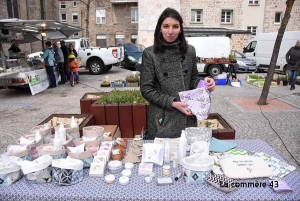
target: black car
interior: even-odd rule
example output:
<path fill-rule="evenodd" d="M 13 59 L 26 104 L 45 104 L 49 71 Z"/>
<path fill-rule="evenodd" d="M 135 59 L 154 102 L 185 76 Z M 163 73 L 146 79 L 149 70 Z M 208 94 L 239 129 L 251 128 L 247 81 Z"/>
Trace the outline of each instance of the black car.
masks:
<path fill-rule="evenodd" d="M 138 61 L 142 56 L 142 54 L 145 48 L 145 46 L 138 44 L 128 43 L 130 44 L 124 44 L 124 59 L 121 64 L 123 67 L 128 69 L 135 70 L 135 66 Z"/>

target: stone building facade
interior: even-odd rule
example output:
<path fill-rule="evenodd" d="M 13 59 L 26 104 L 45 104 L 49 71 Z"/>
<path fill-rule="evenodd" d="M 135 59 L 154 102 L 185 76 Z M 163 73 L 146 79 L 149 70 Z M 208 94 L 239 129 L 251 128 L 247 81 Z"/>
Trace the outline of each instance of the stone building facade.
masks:
<path fill-rule="evenodd" d="M 24 20 L 40 20 L 44 19 L 49 20 L 57 20 L 58 15 L 57 10 L 58 12 L 56 0 L 16 0 L 17 4 L 14 4 L 12 8 L 16 8 L 18 11 L 18 13 L 11 12 L 7 4 L 7 1 L 11 2 L 15 2 L 11 0 L 3 0 L 1 1 L 0 2 L 0 19 L 4 19 L 11 18 L 9 15 L 13 14 L 12 18 L 18 18 Z M 42 49 L 42 41 L 38 41 L 30 44 L 20 44 L 20 49 L 27 54 L 34 52 L 41 51 Z M 4 42 L 3 46 L 4 54 L 8 54 L 8 50 L 11 44 L 5 44 Z"/>
<path fill-rule="evenodd" d="M 89 36 L 92 46 L 112 46 L 126 43 L 135 42 L 137 37 L 138 25 L 138 17 L 137 6 L 138 8 L 137 0 L 133 1 L 129 0 L 124 2 L 125 1 L 102 0 L 93 2 L 89 4 L 89 11 L 87 14 L 87 5 L 81 1 L 71 1 L 59 0 L 58 8 L 59 10 L 59 18 L 61 22 L 62 16 L 65 12 L 66 16 L 66 23 L 76 26 L 80 26 L 86 30 L 86 19 L 88 18 L 89 23 L 88 28 L 89 32 Z M 82 31 L 82 32 L 72 38 L 87 37 L 86 31 Z M 78 21 L 74 22 L 73 15 L 74 17 L 74 13 L 78 14 Z M 132 17 L 136 11 L 136 19 L 133 20 Z M 64 3 L 66 8 L 62 8 L 60 3 Z M 74 2 L 78 2 L 76 6 L 73 6 Z"/>

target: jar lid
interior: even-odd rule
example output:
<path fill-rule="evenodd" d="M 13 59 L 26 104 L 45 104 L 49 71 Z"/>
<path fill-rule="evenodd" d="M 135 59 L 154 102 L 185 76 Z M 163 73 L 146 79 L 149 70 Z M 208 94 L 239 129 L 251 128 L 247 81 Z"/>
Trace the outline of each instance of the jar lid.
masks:
<path fill-rule="evenodd" d="M 122 162 L 117 160 L 113 160 L 108 163 L 108 168 L 111 169 L 117 169 L 121 167 L 122 167 Z"/>
<path fill-rule="evenodd" d="M 130 177 L 132 173 L 131 170 L 126 169 L 122 171 L 122 175 L 125 176 Z"/>
<path fill-rule="evenodd" d="M 111 174 L 110 174 L 106 176 L 105 177 L 105 181 L 109 183 L 112 182 L 116 181 L 115 180 L 115 176 Z"/>
<path fill-rule="evenodd" d="M 119 183 L 122 185 L 127 185 L 129 182 L 129 177 L 125 176 L 123 176 L 119 178 Z"/>
<path fill-rule="evenodd" d="M 135 164 L 128 162 L 130 163 L 126 163 L 125 165 L 125 169 L 129 169 L 129 170 L 133 169 L 134 165 Z"/>
<path fill-rule="evenodd" d="M 171 168 L 170 165 L 165 165 L 164 164 L 163 169 L 169 170 Z"/>

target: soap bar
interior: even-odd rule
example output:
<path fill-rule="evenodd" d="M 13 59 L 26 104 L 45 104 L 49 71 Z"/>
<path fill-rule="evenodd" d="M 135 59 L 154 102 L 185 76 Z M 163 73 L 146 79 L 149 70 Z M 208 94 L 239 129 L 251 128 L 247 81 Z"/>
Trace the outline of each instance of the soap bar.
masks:
<path fill-rule="evenodd" d="M 291 192 L 294 190 L 289 186 L 288 185 L 285 181 L 281 180 L 270 180 L 269 182 L 271 183 L 269 184 L 276 193 L 280 193 Z"/>
<path fill-rule="evenodd" d="M 157 178 L 157 185 L 160 186 L 169 185 L 173 184 L 173 182 L 172 178 L 168 177 L 164 178 Z"/>

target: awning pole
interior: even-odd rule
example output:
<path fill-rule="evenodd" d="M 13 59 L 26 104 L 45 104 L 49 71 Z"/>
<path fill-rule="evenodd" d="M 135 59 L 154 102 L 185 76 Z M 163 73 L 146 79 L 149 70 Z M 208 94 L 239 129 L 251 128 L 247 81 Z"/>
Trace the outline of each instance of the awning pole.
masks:
<path fill-rule="evenodd" d="M 42 35 L 42 50 L 44 53 L 44 37 Z"/>

